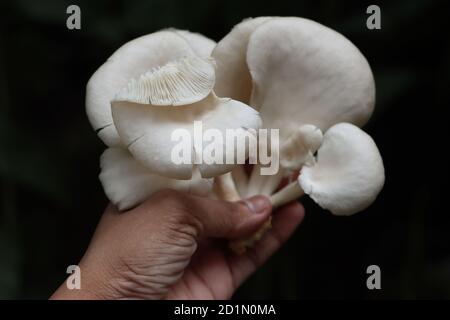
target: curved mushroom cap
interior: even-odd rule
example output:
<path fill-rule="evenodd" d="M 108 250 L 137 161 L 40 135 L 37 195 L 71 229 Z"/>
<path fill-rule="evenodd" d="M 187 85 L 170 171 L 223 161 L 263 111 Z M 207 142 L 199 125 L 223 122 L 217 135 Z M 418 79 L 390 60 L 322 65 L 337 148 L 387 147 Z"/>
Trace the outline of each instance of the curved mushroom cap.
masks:
<path fill-rule="evenodd" d="M 348 123 L 340 123 L 332 127 L 325 133 L 322 145 L 318 151 L 316 164 L 312 166 L 304 166 L 298 179 L 301 187 L 313 200 L 323 208 L 329 210 L 336 215 L 351 215 L 365 209 L 374 201 L 384 185 L 385 180 L 383 162 L 378 149 L 372 138 L 358 127 Z"/>
<path fill-rule="evenodd" d="M 323 139 L 323 135 L 320 129 L 312 125 L 307 124 L 300 127 L 294 132 L 281 144 L 280 151 L 280 164 L 282 168 L 289 170 L 296 170 L 300 169 L 302 165 L 307 164 L 312 165 L 315 163 L 314 154 L 320 147 Z"/>
<path fill-rule="evenodd" d="M 215 77 L 213 62 L 209 59 L 203 59 L 195 56 L 191 56 L 168 64 L 143 75 L 137 80 L 133 80 L 118 95 L 112 102 L 112 113 L 115 126 L 121 139 L 136 160 L 146 167 L 150 172 L 177 179 L 190 179 L 196 166 L 203 177 L 207 178 L 223 174 L 233 169 L 233 164 L 225 164 L 227 159 L 236 159 L 235 149 L 226 146 L 226 129 L 237 129 L 236 134 L 238 138 L 246 135 L 249 129 L 258 129 L 262 124 L 258 113 L 252 108 L 238 101 L 226 98 L 218 98 L 212 91 Z M 224 139 L 212 139 L 201 146 L 196 143 L 204 137 L 196 133 L 195 122 L 201 122 L 202 129 L 200 134 L 209 129 L 214 129 Z M 204 146 L 216 150 L 222 150 L 223 156 L 219 164 L 209 163 L 200 158 L 205 150 Z M 174 150 L 188 150 L 191 154 L 189 161 L 181 163 L 172 160 Z M 173 137 L 173 134 L 180 134 L 182 129 L 184 136 Z"/>
<path fill-rule="evenodd" d="M 202 179 L 197 171 L 191 180 L 176 180 L 152 174 L 135 160 L 127 150 L 120 148 L 109 148 L 105 150 L 100 159 L 101 171 L 99 177 L 104 189 L 106 196 L 121 210 L 127 210 L 139 204 L 152 194 L 160 190 L 167 188 L 183 191 L 199 195 L 206 196 L 211 192 L 213 183 L 212 179 Z"/>
<path fill-rule="evenodd" d="M 86 89 L 86 111 L 91 124 L 105 144 L 109 146 L 116 146 L 122 144 L 113 123 L 110 103 L 118 92 L 132 79 L 153 68 L 182 57 L 196 54 L 208 58 L 216 42 L 197 34 L 184 31 L 171 29 L 157 32 L 132 40 L 121 47 L 91 76 Z"/>
<path fill-rule="evenodd" d="M 262 24 L 271 19 L 271 17 L 260 17 L 252 19 L 246 19 L 234 27 L 217 45 L 214 49 L 211 55 L 216 60 L 216 82 L 214 90 L 219 97 L 228 97 L 249 104 L 252 87 L 252 80 L 247 65 L 246 57 L 247 47 L 251 34 Z"/>
<path fill-rule="evenodd" d="M 197 55 L 201 57 L 206 58 L 211 56 L 212 51 L 216 45 L 216 42 L 198 33 L 195 33 L 184 30 L 172 29 L 168 29 L 173 32 L 185 39 L 186 42 L 190 45 L 192 49 Z"/>
<path fill-rule="evenodd" d="M 373 76 L 369 64 L 361 53 L 350 41 L 340 34 L 320 24 L 307 19 L 292 17 L 282 17 L 262 18 L 245 21 L 238 25 L 222 40 L 218 43 L 212 54 L 218 64 L 216 86 L 219 95 L 225 93 L 234 99 L 240 100 L 246 103 L 251 90 L 250 105 L 260 112 L 264 128 L 280 128 L 280 140 L 286 139 L 302 124 L 312 124 L 324 131 L 334 124 L 341 122 L 349 122 L 361 127 L 369 118 L 373 110 L 375 98 L 375 88 Z M 247 83 L 252 78 L 252 87 Z"/>

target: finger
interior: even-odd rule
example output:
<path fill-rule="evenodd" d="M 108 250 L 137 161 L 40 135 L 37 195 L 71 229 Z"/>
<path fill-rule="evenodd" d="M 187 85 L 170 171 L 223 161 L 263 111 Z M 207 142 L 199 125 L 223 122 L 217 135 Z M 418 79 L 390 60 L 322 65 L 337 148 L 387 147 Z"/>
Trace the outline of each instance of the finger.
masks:
<path fill-rule="evenodd" d="M 196 217 L 201 224 L 202 229 L 201 232 L 204 236 L 211 237 L 215 237 L 233 239 L 248 236 L 257 231 L 269 218 L 272 207 L 269 199 L 264 196 L 256 196 L 248 199 L 236 202 L 229 202 L 207 198 L 195 197 L 191 197 L 189 204 L 189 213 Z"/>
<path fill-rule="evenodd" d="M 253 247 L 248 249 L 246 253 L 240 255 L 232 254 L 228 257 L 228 261 L 233 278 L 233 281 L 236 288 L 250 275 L 260 266 L 275 252 L 279 249 L 282 245 L 292 234 L 304 218 L 304 209 L 302 205 L 296 202 L 284 207 L 275 213 L 272 220 L 272 228 L 268 230 L 264 236 Z"/>

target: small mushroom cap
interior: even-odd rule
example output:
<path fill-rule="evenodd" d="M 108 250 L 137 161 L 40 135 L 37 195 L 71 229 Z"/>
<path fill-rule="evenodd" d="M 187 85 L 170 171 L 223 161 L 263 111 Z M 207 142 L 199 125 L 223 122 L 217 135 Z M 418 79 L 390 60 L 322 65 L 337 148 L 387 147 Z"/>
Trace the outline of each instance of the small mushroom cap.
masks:
<path fill-rule="evenodd" d="M 211 90 L 214 83 L 214 69 L 211 60 L 192 56 L 184 59 L 178 60 L 151 72 L 130 83 L 116 98 L 112 103 L 112 113 L 115 125 L 121 139 L 133 156 L 151 172 L 177 179 L 190 179 L 195 165 L 205 179 L 225 173 L 233 169 L 233 164 L 226 164 L 226 159 L 235 158 L 235 150 L 231 148 L 226 148 L 226 129 L 240 129 L 236 132 L 239 137 L 245 135 L 248 129 L 258 129 L 262 124 L 258 113 L 252 108 L 240 102 L 227 98 L 218 98 Z M 203 139 L 194 133 L 195 121 L 201 121 L 203 134 L 207 129 L 214 129 L 219 131 L 223 139 L 203 143 L 202 150 L 198 149 L 194 139 Z M 205 162 L 199 157 L 199 153 L 203 153 L 206 145 L 212 149 L 223 151 L 222 163 L 217 164 Z M 180 144 L 184 145 L 183 150 L 191 150 L 191 157 L 188 163 L 175 163 L 172 158 L 172 152 Z M 189 134 L 188 139 L 172 140 L 172 135 L 175 131 L 180 129 Z"/>
<path fill-rule="evenodd" d="M 376 144 L 370 136 L 354 125 L 347 123 L 341 123 L 331 127 L 324 135 L 323 142 L 318 151 L 316 164 L 311 166 L 304 166 L 298 179 L 301 187 L 315 202 L 323 208 L 329 210 L 336 215 L 351 215 L 365 209 L 374 201 L 384 185 L 385 176 L 383 162 Z"/>
<path fill-rule="evenodd" d="M 86 89 L 86 111 L 91 124 L 105 144 L 109 146 L 116 146 L 122 144 L 113 122 L 110 103 L 118 92 L 132 79 L 155 67 L 163 65 L 170 61 L 186 56 L 197 55 L 205 57 L 209 56 L 215 44 L 212 40 L 198 34 L 171 29 L 157 32 L 132 40 L 121 47 L 91 76 Z"/>
<path fill-rule="evenodd" d="M 281 144 L 280 151 L 280 165 L 285 169 L 291 171 L 300 169 L 302 165 L 307 164 L 313 165 L 315 161 L 314 154 L 319 148 L 323 139 L 323 135 L 320 129 L 313 125 L 308 124 L 300 127 L 294 132 Z"/>
<path fill-rule="evenodd" d="M 138 163 L 127 150 L 120 148 L 109 148 L 105 150 L 100 159 L 101 172 L 99 177 L 104 189 L 106 195 L 121 211 L 129 209 L 141 203 L 152 194 L 160 190 L 167 188 L 183 191 L 199 195 L 206 196 L 211 192 L 213 184 L 212 179 L 202 179 L 197 171 L 193 176 L 191 180 L 177 180 L 168 178 L 150 173 L 146 168 Z"/>

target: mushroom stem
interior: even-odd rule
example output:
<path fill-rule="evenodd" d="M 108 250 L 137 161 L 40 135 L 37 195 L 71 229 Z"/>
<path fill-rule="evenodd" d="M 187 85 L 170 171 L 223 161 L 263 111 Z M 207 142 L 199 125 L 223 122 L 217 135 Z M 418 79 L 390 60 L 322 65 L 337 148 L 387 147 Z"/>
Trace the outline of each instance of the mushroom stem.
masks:
<path fill-rule="evenodd" d="M 300 186 L 297 181 L 291 183 L 270 197 L 270 200 L 274 209 L 279 207 L 292 201 L 302 196 L 304 192 Z M 230 242 L 229 247 L 234 253 L 241 254 L 245 253 L 247 248 L 253 246 L 255 242 L 261 239 L 267 230 L 271 228 L 271 217 L 258 231 L 249 238 L 237 240 Z M 275 177 L 274 175 L 272 181 L 275 181 Z M 284 175 L 280 174 L 281 178 Z"/>
<path fill-rule="evenodd" d="M 271 196 L 270 198 L 273 208 L 277 208 L 283 205 L 295 200 L 305 194 L 303 190 L 300 186 L 298 182 L 299 181 L 294 181 L 282 189 Z"/>
<path fill-rule="evenodd" d="M 266 176 L 260 175 L 260 165 L 256 164 L 253 167 L 251 174 L 250 179 L 247 179 L 246 173 L 244 171 L 242 166 L 237 166 L 241 168 L 234 172 L 236 177 L 242 177 L 237 179 L 237 180 L 241 179 L 241 184 L 244 180 L 246 183 L 246 188 L 245 192 L 241 193 L 247 197 L 259 194 L 259 189 L 261 185 L 265 180 Z M 230 242 L 229 245 L 230 250 L 237 254 L 241 254 L 245 253 L 247 248 L 253 246 L 253 244 L 261 238 L 264 234 L 271 226 L 271 217 L 267 222 L 265 222 L 263 226 L 251 236 L 247 238 L 235 240 Z M 219 179 L 224 180 L 224 177 Z"/>
<path fill-rule="evenodd" d="M 264 195 L 269 196 L 276 190 L 284 176 L 285 171 L 281 167 L 278 172 L 275 175 L 267 176 L 266 175 L 265 182 L 261 188 L 260 186 L 260 194 Z"/>
<path fill-rule="evenodd" d="M 238 165 L 232 172 L 232 178 L 234 179 L 237 191 L 238 191 L 239 195 L 245 195 L 247 191 L 248 185 L 248 178 L 244 168 L 244 165 Z"/>
<path fill-rule="evenodd" d="M 236 188 L 236 186 L 232 177 L 231 172 L 226 173 L 226 174 L 215 177 L 214 190 L 216 194 L 217 194 L 219 198 L 228 201 L 239 201 L 241 198 Z"/>
<path fill-rule="evenodd" d="M 247 191 L 245 195 L 247 196 L 245 197 L 250 197 L 255 195 L 260 194 L 261 187 L 264 185 L 267 176 L 260 175 L 261 165 L 257 164 L 255 164 L 252 169 L 252 171 L 249 180 Z"/>
<path fill-rule="evenodd" d="M 280 169 L 278 173 L 272 176 L 266 176 L 260 175 L 259 168 L 260 170 L 260 165 L 255 165 L 252 172 L 247 192 L 247 197 L 258 194 L 269 195 L 277 188 L 284 175 L 285 170 Z M 277 208 L 302 196 L 304 193 L 297 181 L 296 180 L 271 196 L 270 197 L 273 208 Z M 245 253 L 247 248 L 253 246 L 255 242 L 261 239 L 267 230 L 271 228 L 271 217 L 258 231 L 249 238 L 237 240 L 230 242 L 229 247 L 234 253 L 239 254 Z"/>

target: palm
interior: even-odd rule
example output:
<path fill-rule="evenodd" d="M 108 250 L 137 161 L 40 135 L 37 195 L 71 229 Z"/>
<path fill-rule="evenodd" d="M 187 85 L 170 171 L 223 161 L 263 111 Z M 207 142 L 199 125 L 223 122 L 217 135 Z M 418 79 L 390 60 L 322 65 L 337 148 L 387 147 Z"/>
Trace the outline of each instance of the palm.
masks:
<path fill-rule="evenodd" d="M 170 289 L 167 296 L 168 299 L 226 299 L 230 298 L 239 285 L 273 254 L 292 233 L 303 218 L 304 212 L 302 207 L 298 203 L 287 206 L 275 214 L 272 222 L 273 226 L 255 246 L 244 254 L 240 255 L 231 254 L 223 243 L 214 241 L 208 241 L 200 245 L 191 262 L 179 281 L 174 284 Z"/>

